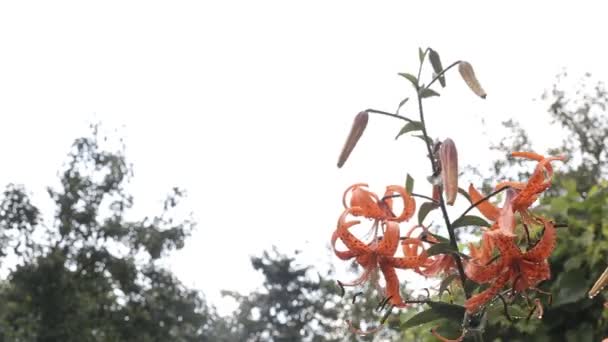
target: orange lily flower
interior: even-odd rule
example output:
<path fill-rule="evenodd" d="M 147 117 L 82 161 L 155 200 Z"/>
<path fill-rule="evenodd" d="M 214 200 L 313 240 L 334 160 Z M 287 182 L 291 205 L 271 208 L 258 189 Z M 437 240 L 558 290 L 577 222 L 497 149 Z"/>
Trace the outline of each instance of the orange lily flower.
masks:
<path fill-rule="evenodd" d="M 351 213 L 356 216 L 362 216 L 379 221 L 392 221 L 401 222 L 409 220 L 413 215 L 416 208 L 415 199 L 408 194 L 404 187 L 396 185 L 387 186 L 383 199 L 381 199 L 374 193 L 366 189 L 368 185 L 364 183 L 358 183 L 349 187 L 345 192 L 343 196 L 343 204 L 346 209 L 351 208 L 358 208 Z M 399 195 L 403 201 L 403 207 L 402 211 L 398 216 L 393 213 L 393 201 L 392 197 L 393 193 Z M 347 197 L 350 192 L 350 204 L 347 204 Z"/>
<path fill-rule="evenodd" d="M 382 222 L 383 235 L 381 239 L 375 239 L 368 244 L 364 243 L 352 234 L 348 229 L 360 223 L 360 221 L 346 221 L 347 215 L 353 215 L 362 211 L 358 206 L 351 208 L 347 208 L 338 220 L 338 226 L 332 237 L 331 241 L 334 252 L 340 259 L 345 260 L 356 258 L 357 263 L 363 267 L 364 271 L 358 278 L 351 282 L 342 285 L 349 286 L 355 286 L 360 285 L 369 280 L 372 273 L 380 268 L 386 282 L 385 296 L 390 298 L 390 303 L 398 307 L 406 306 L 400 295 L 399 286 L 399 280 L 397 276 L 395 268 L 412 268 L 417 267 L 425 262 L 426 258 L 426 254 L 416 255 L 407 255 L 403 257 L 394 257 L 398 247 L 400 238 L 400 232 L 399 225 L 393 221 L 386 221 Z M 340 251 L 336 249 L 336 243 L 339 238 L 346 247 L 347 251 Z M 403 241 L 404 246 L 414 243 L 411 238 Z"/>
<path fill-rule="evenodd" d="M 547 259 L 555 247 L 556 237 L 555 227 L 552 222 L 538 217 L 538 219 L 544 226 L 544 232 L 542 237 L 535 246 L 526 252 L 522 252 L 515 242 L 515 238 L 507 235 L 497 234 L 492 237 L 493 241 L 500 253 L 500 258 L 488 264 L 479 264 L 475 262 L 469 262 L 466 271 L 468 277 L 477 283 L 493 283 L 489 288 L 467 300 L 465 306 L 468 312 L 473 313 L 494 298 L 505 285 L 510 281 L 514 291 L 521 292 L 534 287 L 541 281 L 550 278 L 550 271 Z"/>
<path fill-rule="evenodd" d="M 429 257 L 428 257 L 424 265 L 415 269 L 416 272 L 426 277 L 438 275 L 442 273 L 448 273 L 451 271 L 456 270 L 456 264 L 453 257 L 448 254 L 441 254 Z M 428 228 L 421 225 L 416 225 L 406 235 L 409 239 L 413 231 L 418 228 L 422 229 L 422 233 L 415 239 L 418 241 L 422 241 L 422 236 L 425 236 L 424 242 L 435 243 L 440 243 L 433 235 L 428 234 Z M 404 255 L 416 255 L 418 254 L 417 250 L 406 250 L 404 244 Z M 420 247 L 425 250 L 424 246 L 420 244 Z"/>
<path fill-rule="evenodd" d="M 532 223 L 528 209 L 538 198 L 540 194 L 548 189 L 551 185 L 553 173 L 553 169 L 550 163 L 557 160 L 563 161 L 565 159 L 563 156 L 553 157 L 547 157 L 531 152 L 513 152 L 511 156 L 525 158 L 537 161 L 537 165 L 532 175 L 526 183 L 520 182 L 502 182 L 495 186 L 498 189 L 509 186 L 516 190 L 516 194 L 509 203 L 512 205 L 512 212 L 519 212 L 524 223 Z"/>

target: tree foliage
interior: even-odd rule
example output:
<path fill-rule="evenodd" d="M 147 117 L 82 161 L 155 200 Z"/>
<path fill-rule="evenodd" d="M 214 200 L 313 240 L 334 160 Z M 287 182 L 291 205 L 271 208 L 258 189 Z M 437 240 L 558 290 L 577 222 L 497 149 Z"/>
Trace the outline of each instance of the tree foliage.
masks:
<path fill-rule="evenodd" d="M 0 294 L 3 305 L 0 311 L 0 340 L 7 341 L 209 341 L 209 321 L 212 314 L 199 293 L 186 288 L 167 270 L 158 263 L 169 251 L 182 248 L 186 238 L 194 227 L 194 222 L 189 218 L 174 219 L 174 211 L 184 194 L 177 187 L 167 196 L 161 213 L 140 220 L 127 220 L 127 211 L 133 206 L 133 197 L 125 190 L 133 169 L 125 160 L 124 145 L 115 151 L 104 150 L 94 125 L 92 136 L 76 139 L 69 154 L 67 162 L 60 174 L 59 187 L 47 189 L 55 207 L 53 219 L 46 223 L 40 210 L 32 202 L 23 186 L 10 184 L 6 188 L 0 201 L 0 252 L 2 256 L 13 255 L 18 261 L 2 284 Z"/>

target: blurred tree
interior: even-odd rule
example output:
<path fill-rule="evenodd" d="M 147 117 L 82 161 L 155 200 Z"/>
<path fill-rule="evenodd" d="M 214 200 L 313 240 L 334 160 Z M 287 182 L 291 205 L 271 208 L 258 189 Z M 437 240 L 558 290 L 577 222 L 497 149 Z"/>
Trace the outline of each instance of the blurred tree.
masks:
<path fill-rule="evenodd" d="M 60 176 L 59 189 L 48 188 L 48 192 L 56 207 L 53 223 L 46 225 L 38 208 L 31 202 L 25 189 L 16 185 L 8 185 L 0 202 L 0 256 L 13 255 L 19 260 L 0 287 L 0 341 L 59 341 L 214 341 L 211 324 L 214 315 L 197 292 L 186 288 L 168 271 L 159 266 L 159 262 L 168 251 L 182 248 L 194 224 L 190 218 L 177 220 L 172 217 L 184 191 L 174 188 L 165 201 L 162 212 L 150 219 L 132 221 L 125 218 L 126 210 L 132 207 L 133 200 L 124 187 L 132 175 L 131 166 L 125 161 L 124 146 L 111 153 L 101 148 L 96 126 L 93 126 L 93 136 L 75 140 L 65 167 Z"/>
<path fill-rule="evenodd" d="M 317 280 L 312 280 L 309 274 L 310 267 L 297 266 L 294 258 L 281 254 L 275 249 L 270 253 L 265 251 L 261 257 L 252 257 L 251 261 L 253 268 L 263 273 L 265 278 L 262 290 L 253 292 L 245 296 L 230 292 L 224 292 L 238 301 L 239 305 L 235 317 L 235 322 L 239 337 L 239 341 L 269 341 L 276 342 L 299 341 L 337 341 L 338 315 L 339 307 L 335 304 L 339 301 L 338 289 L 333 282 L 325 280 L 319 275 Z"/>
<path fill-rule="evenodd" d="M 297 261 L 298 251 L 293 258 L 281 253 L 274 249 L 270 252 L 266 251 L 259 257 L 251 257 L 252 266 L 264 275 L 263 288 L 245 296 L 232 292 L 225 291 L 225 295 L 233 297 L 240 305 L 230 321 L 232 336 L 239 341 L 379 341 L 392 340 L 398 336 L 395 330 L 385 329 L 379 333 L 365 336 L 360 336 L 348 328 L 347 320 L 353 320 L 357 326 L 362 323 L 364 330 L 378 326 L 383 313 L 376 310 L 380 299 L 376 290 L 372 287 L 360 289 L 346 288 L 346 293 L 342 296 L 332 271 L 323 276 L 318 272 L 313 275 L 313 266 L 300 266 Z"/>

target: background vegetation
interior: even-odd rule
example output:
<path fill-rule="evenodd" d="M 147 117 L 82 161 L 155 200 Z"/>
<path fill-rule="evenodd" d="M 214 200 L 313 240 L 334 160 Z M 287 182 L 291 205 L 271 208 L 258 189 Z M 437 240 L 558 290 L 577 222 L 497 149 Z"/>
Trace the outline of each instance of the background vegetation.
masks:
<path fill-rule="evenodd" d="M 374 294 L 369 290 L 353 299 L 352 292 L 342 298 L 332 273 L 321 274 L 312 266 L 297 266 L 298 251 L 291 255 L 275 250 L 263 252 L 251 260 L 252 266 L 264 276 L 263 287 L 249 294 L 225 292 L 239 303 L 234 316 L 222 317 L 205 300 L 203 294 L 184 286 L 160 263 L 168 251 L 182 248 L 195 224 L 189 217 L 177 217 L 172 213 L 185 193 L 180 188 L 171 190 L 161 211 L 138 220 L 126 219 L 134 201 L 124 188 L 133 173 L 125 158 L 124 147 L 113 151 L 104 149 L 94 127 L 91 136 L 75 140 L 64 168 L 60 173 L 60 187 L 47 189 L 55 207 L 51 223 L 43 221 L 44 213 L 31 200 L 24 185 L 7 184 L 0 201 L 0 255 L 3 260 L 17 260 L 0 284 L 0 341 L 311 341 L 380 340 L 433 341 L 428 330 L 441 322 L 437 321 L 406 329 L 400 323 L 418 311 L 415 306 L 389 319 L 389 328 L 374 336 L 356 337 L 346 329 L 346 320 L 379 321 Z M 608 135 L 607 94 L 603 84 L 593 83 L 587 75 L 571 93 L 562 86 L 565 75 L 560 75 L 554 87 L 544 95 L 553 123 L 563 128 L 563 145 L 549 153 L 565 153 L 571 160 L 560 171 L 552 189 L 537 208 L 569 226 L 559 230 L 557 247 L 551 259 L 552 278 L 542 283 L 541 288 L 552 293 L 553 299 L 542 320 L 525 320 L 523 309 L 509 307 L 511 322 L 500 307 L 491 312 L 485 336 L 485 341 L 598 341 L 608 335 L 608 314 L 603 306 L 603 294 L 591 300 L 586 293 L 608 264 L 608 225 L 605 218 L 608 207 L 608 153 L 605 148 Z M 515 122 L 508 121 L 504 124 L 513 133 L 494 148 L 502 152 L 535 149 L 528 134 Z M 489 172 L 481 172 L 487 183 L 508 169 L 518 170 L 516 160 L 495 163 Z"/>

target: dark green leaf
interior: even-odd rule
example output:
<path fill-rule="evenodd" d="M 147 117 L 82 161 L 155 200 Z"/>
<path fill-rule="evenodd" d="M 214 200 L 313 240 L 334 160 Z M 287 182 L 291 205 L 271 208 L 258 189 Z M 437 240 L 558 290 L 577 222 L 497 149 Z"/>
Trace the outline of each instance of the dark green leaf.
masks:
<path fill-rule="evenodd" d="M 438 241 L 444 243 L 442 242 L 449 243 L 449 239 L 446 238 L 440 235 L 435 234 L 431 233 L 427 233 L 429 234 L 436 238 Z"/>
<path fill-rule="evenodd" d="M 421 122 L 417 121 L 413 121 L 406 124 L 405 124 L 395 138 L 396 139 L 397 139 L 402 135 L 409 132 L 418 130 L 422 130 L 423 127 Z"/>
<path fill-rule="evenodd" d="M 442 318 L 439 312 L 435 312 L 432 308 L 418 313 L 405 322 L 401 325 L 401 329 L 403 330 L 420 325 L 437 320 Z"/>
<path fill-rule="evenodd" d="M 472 205 L 473 203 L 467 191 L 459 187 L 458 189 L 458 193 L 465 197 Z"/>
<path fill-rule="evenodd" d="M 455 250 L 450 243 L 444 242 L 441 243 L 438 243 L 431 246 L 427 251 L 428 256 L 429 256 L 440 254 L 444 254 L 457 252 Z"/>
<path fill-rule="evenodd" d="M 396 114 L 399 114 L 399 111 L 402 106 L 410 99 L 408 98 L 403 99 L 401 102 L 400 102 L 396 111 Z"/>
<path fill-rule="evenodd" d="M 407 73 L 399 73 L 397 74 L 409 80 L 416 89 L 418 86 L 418 79 L 414 75 Z"/>
<path fill-rule="evenodd" d="M 407 193 L 411 194 L 413 191 L 414 184 L 414 180 L 408 173 L 406 177 L 406 189 Z"/>
<path fill-rule="evenodd" d="M 426 136 L 426 140 L 424 136 L 424 135 L 413 135 L 411 136 L 416 137 L 431 145 L 431 147 L 434 143 L 432 139 L 433 138 L 427 137 Z"/>
<path fill-rule="evenodd" d="M 423 98 L 431 97 L 436 96 L 440 96 L 440 94 L 433 90 L 429 88 L 422 88 L 420 92 L 420 96 Z"/>
<path fill-rule="evenodd" d="M 431 49 L 429 49 L 429 58 L 434 71 L 436 74 L 440 74 L 443 70 L 439 55 L 435 50 Z M 446 87 L 446 83 L 444 75 L 443 75 L 438 79 L 442 87 Z"/>
<path fill-rule="evenodd" d="M 403 330 L 440 319 L 446 319 L 454 321 L 461 322 L 464 316 L 465 308 L 462 306 L 440 302 L 427 303 L 432 307 L 430 309 L 420 312 L 401 325 L 401 329 Z"/>
<path fill-rule="evenodd" d="M 465 309 L 463 306 L 459 305 L 441 302 L 430 302 L 429 304 L 434 311 L 440 314 L 442 318 L 444 318 L 458 322 L 462 322 L 465 313 Z"/>
<path fill-rule="evenodd" d="M 428 214 L 431 211 L 440 207 L 436 204 L 432 202 L 424 202 L 420 207 L 418 213 L 418 220 L 419 224 L 422 224 L 425 218 Z"/>
<path fill-rule="evenodd" d="M 490 225 L 489 223 L 480 217 L 472 215 L 468 215 L 461 217 L 452 223 L 452 229 L 453 229 L 466 226 L 480 226 L 489 227 Z"/>
<path fill-rule="evenodd" d="M 448 276 L 441 281 L 439 289 L 439 295 L 440 297 L 445 290 L 446 290 L 453 280 L 457 278 L 459 276 L 456 274 L 452 274 Z"/>
<path fill-rule="evenodd" d="M 558 277 L 557 282 L 559 290 L 556 297 L 555 306 L 577 302 L 585 297 L 590 286 L 589 278 L 582 269 L 578 268 L 568 272 L 564 272 Z"/>

